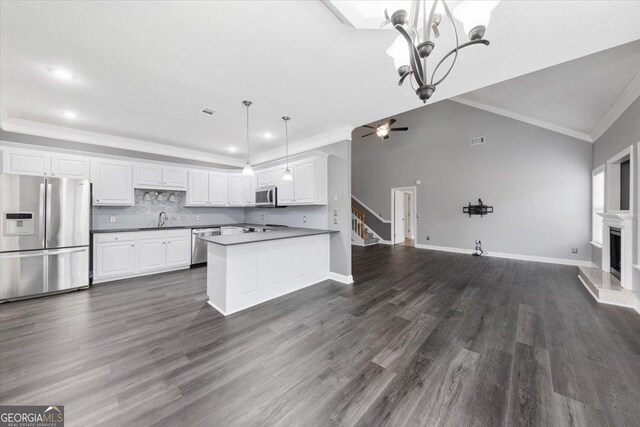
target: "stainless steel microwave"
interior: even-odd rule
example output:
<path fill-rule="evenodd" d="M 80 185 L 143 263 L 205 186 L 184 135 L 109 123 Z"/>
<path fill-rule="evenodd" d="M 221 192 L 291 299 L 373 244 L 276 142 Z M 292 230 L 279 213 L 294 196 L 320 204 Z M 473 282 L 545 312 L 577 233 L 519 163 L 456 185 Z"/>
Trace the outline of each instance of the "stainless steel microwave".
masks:
<path fill-rule="evenodd" d="M 277 207 L 277 186 L 265 186 L 257 189 L 255 195 L 255 205 L 262 207 Z"/>

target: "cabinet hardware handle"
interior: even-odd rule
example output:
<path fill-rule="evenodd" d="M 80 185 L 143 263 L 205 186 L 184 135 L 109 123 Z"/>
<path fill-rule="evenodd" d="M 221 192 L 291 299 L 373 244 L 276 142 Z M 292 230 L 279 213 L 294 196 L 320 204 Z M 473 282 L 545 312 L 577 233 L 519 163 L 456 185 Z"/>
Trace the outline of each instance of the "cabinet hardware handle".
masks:
<path fill-rule="evenodd" d="M 129 245 L 132 247 L 134 247 L 134 244 L 131 244 L 133 245 Z"/>
<path fill-rule="evenodd" d="M 115 236 L 114 240 L 118 240 L 120 238 L 116 237 Z"/>

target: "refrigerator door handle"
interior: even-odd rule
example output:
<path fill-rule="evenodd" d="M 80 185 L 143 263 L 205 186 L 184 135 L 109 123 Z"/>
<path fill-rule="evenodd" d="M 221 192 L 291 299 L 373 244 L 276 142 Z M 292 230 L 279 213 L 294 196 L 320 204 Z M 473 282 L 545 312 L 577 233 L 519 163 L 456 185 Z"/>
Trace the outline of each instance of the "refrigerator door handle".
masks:
<path fill-rule="evenodd" d="M 46 212 L 45 219 L 46 217 L 45 224 L 45 236 L 49 236 L 51 232 L 51 213 L 52 215 L 51 206 L 51 192 L 52 186 L 48 179 L 47 181 L 46 196 Z M 46 248 L 46 241 L 45 246 Z"/>
<path fill-rule="evenodd" d="M 44 183 L 40 183 L 39 206 L 39 236 L 43 249 L 45 246 L 45 204 L 46 200 L 45 195 L 45 187 L 46 179 Z"/>

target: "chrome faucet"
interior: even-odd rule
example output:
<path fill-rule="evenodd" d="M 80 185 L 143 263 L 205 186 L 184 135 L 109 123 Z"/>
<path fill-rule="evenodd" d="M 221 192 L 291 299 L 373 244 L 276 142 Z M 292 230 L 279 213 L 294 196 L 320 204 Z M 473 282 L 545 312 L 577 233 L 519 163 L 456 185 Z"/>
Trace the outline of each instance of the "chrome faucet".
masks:
<path fill-rule="evenodd" d="M 167 216 L 165 212 L 163 211 L 161 212 L 160 213 L 158 219 L 158 228 L 160 228 L 164 225 L 166 220 L 167 220 Z"/>

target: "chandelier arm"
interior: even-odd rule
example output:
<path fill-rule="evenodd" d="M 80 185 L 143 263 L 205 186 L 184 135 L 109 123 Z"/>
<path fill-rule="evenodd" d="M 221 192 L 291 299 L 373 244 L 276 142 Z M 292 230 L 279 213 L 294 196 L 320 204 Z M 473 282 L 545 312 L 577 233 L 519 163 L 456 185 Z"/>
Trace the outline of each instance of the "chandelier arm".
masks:
<path fill-rule="evenodd" d="M 484 39 L 477 40 L 473 40 L 462 44 L 448 52 L 440 61 L 436 66 L 434 70 L 434 76 L 436 71 L 443 62 L 451 55 L 455 53 L 459 50 L 472 45 L 479 44 L 489 45 L 489 41 Z M 445 79 L 447 75 L 446 75 L 435 83 L 432 85 L 436 86 L 440 83 Z"/>
<path fill-rule="evenodd" d="M 443 1 L 443 5 L 446 13 L 449 17 L 452 26 L 454 30 L 456 47 L 454 48 L 455 55 L 450 67 L 443 77 L 435 84 L 433 82 L 437 69 L 442 63 L 449 54 L 441 59 L 441 60 L 435 68 L 431 76 L 431 85 L 436 86 L 446 78 L 449 74 L 453 68 L 457 60 L 459 49 L 460 49 L 459 40 L 457 29 L 451 13 L 445 1 Z"/>
<path fill-rule="evenodd" d="M 414 28 L 418 28 L 418 23 L 420 8 L 420 4 L 422 0 L 414 0 L 411 7 L 411 11 L 410 15 L 413 19 L 412 25 L 410 25 Z"/>
<path fill-rule="evenodd" d="M 439 0 L 434 0 L 429 14 L 428 25 L 429 26 L 425 25 L 425 29 L 426 33 L 425 41 L 430 41 L 431 39 L 431 29 L 432 25 L 433 17 L 435 13 L 436 6 Z M 444 0 L 440 0 L 443 2 L 444 4 Z"/>
<path fill-rule="evenodd" d="M 403 75 L 400 79 L 398 83 L 398 86 L 401 86 L 406 78 L 410 76 L 412 73 L 413 72 L 409 71 L 404 74 Z"/>
<path fill-rule="evenodd" d="M 411 67 L 414 76 L 419 86 L 423 86 L 424 82 L 424 74 L 420 60 L 419 56 L 416 50 L 411 37 L 401 25 L 396 25 L 395 27 L 405 39 L 407 41 L 410 52 L 410 57 Z"/>

